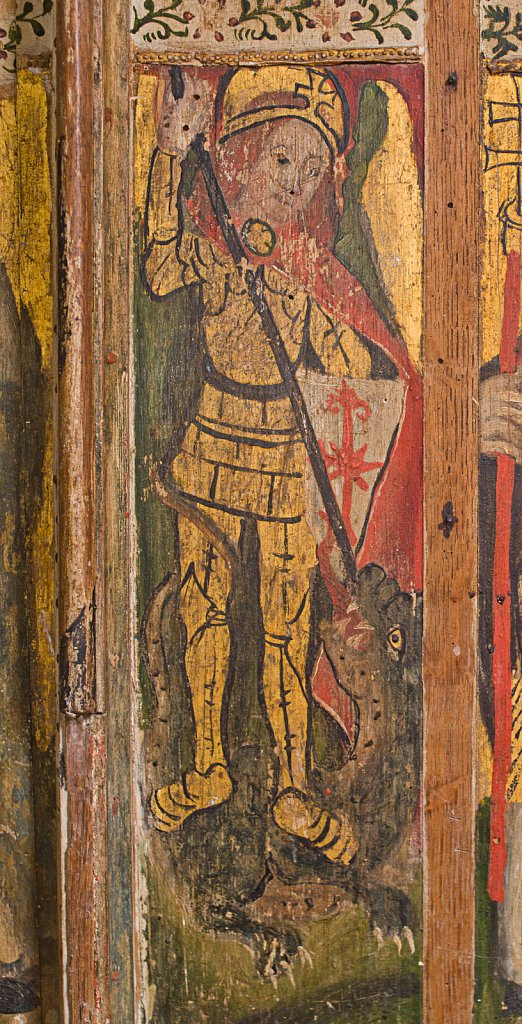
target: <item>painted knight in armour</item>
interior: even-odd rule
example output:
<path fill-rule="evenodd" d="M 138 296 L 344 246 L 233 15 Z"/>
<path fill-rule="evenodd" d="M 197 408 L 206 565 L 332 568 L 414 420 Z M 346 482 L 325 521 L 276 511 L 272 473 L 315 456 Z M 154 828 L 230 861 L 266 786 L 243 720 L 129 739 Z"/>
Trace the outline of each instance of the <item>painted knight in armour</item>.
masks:
<path fill-rule="evenodd" d="M 197 87 L 193 85 L 183 113 L 166 84 L 158 120 L 158 148 L 153 157 L 149 179 L 144 276 L 152 298 L 165 298 L 182 287 L 195 286 L 200 341 L 204 354 L 204 384 L 198 405 L 166 470 L 188 514 L 179 516 L 179 544 L 181 568 L 180 613 L 187 635 L 185 659 L 195 722 L 195 769 L 155 791 L 150 802 L 157 829 L 175 832 L 190 815 L 227 800 L 233 790 L 222 739 L 223 702 L 231 647 L 226 607 L 231 584 L 230 567 L 214 536 L 237 545 L 243 519 L 255 519 L 260 545 L 260 596 L 264 635 L 262 692 L 278 763 L 277 791 L 271 812 L 281 830 L 301 838 L 338 864 L 350 864 L 358 847 L 346 815 L 329 813 L 309 793 L 310 748 L 306 673 L 310 612 L 310 574 L 317 562 L 316 542 L 306 518 L 306 452 L 286 390 L 241 274 L 226 251 L 203 230 L 197 202 L 185 183 L 184 158 L 190 137 L 200 128 Z M 270 256 L 276 240 L 282 249 L 304 234 L 312 248 L 318 231 L 321 243 L 332 249 L 341 211 L 338 167 L 346 146 L 348 122 L 346 97 L 335 77 L 326 72 L 291 67 L 236 71 L 227 76 L 216 100 L 217 169 L 246 250 L 258 257 Z M 267 264 L 264 283 L 272 311 L 295 372 L 309 368 L 338 378 L 369 377 L 371 364 L 367 346 L 346 323 L 338 322 L 310 292 Z"/>

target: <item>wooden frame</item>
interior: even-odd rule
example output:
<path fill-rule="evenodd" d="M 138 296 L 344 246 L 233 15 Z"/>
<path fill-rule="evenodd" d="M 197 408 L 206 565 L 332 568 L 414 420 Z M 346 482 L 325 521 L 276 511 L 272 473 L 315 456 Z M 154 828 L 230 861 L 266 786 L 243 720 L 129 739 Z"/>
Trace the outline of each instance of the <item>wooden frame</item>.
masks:
<path fill-rule="evenodd" d="M 461 30 L 452 34 L 444 16 L 443 3 L 429 3 L 426 41 L 428 60 L 426 123 L 427 163 L 425 225 L 425 545 L 424 695 L 425 821 L 424 846 L 424 1016 L 432 1024 L 471 1021 L 473 1009 L 474 959 L 475 728 L 477 661 L 477 559 L 479 303 L 479 149 L 480 99 L 478 26 L 473 2 L 460 4 Z M 458 521 L 447 537 L 440 527 L 444 503 L 451 501 Z M 466 708 L 466 714 L 454 714 L 455 707 Z"/>
<path fill-rule="evenodd" d="M 138 925 L 132 913 L 136 876 L 129 774 L 134 759 L 130 734 L 133 660 L 132 599 L 128 583 L 135 556 L 129 521 L 132 514 L 132 439 L 128 432 L 129 391 L 132 385 L 129 303 L 129 199 L 131 68 L 126 4 L 104 0 L 99 25 L 92 4 L 64 0 L 59 34 L 62 257 L 60 261 L 63 363 L 60 397 L 60 538 L 62 670 L 62 747 L 65 771 L 62 826 L 65 908 L 63 946 L 66 956 L 66 994 L 70 1021 L 135 1020 Z M 459 6 L 459 32 L 455 31 L 442 0 L 428 0 L 427 47 L 428 66 L 425 279 L 425 404 L 426 556 L 424 654 L 425 700 L 425 879 L 424 1018 L 427 1024 L 469 1024 L 472 1015 L 474 935 L 474 757 L 477 591 L 478 336 L 479 122 L 480 115 L 479 28 L 472 0 Z M 445 480 L 444 499 L 453 503 L 456 526 L 446 538 L 442 530 L 441 478 Z M 100 318 L 95 331 L 90 312 L 95 306 L 94 267 L 101 271 Z M 94 90 L 101 74 L 101 124 L 96 127 Z M 76 633 L 79 614 L 84 625 L 81 660 Z M 102 158 L 96 159 L 92 144 L 99 127 Z M 467 707 L 469 714 L 455 719 L 454 706 Z M 97 566 L 101 584 L 92 598 Z M 99 822 L 108 821 L 106 838 Z"/>

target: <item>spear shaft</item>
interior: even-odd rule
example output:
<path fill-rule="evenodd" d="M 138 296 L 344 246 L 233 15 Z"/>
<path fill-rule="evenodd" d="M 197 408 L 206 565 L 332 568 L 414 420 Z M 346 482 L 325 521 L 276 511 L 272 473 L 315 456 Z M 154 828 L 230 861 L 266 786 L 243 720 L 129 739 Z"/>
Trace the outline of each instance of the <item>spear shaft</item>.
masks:
<path fill-rule="evenodd" d="M 291 403 L 295 418 L 305 446 L 326 514 L 340 552 L 347 583 L 356 579 L 357 571 L 355 559 L 344 522 L 328 475 L 315 431 L 290 359 L 265 294 L 262 266 L 255 272 L 247 266 L 243 275 L 252 303 L 258 314 Z M 247 257 L 229 211 L 209 154 L 201 136 L 197 136 L 192 145 L 198 159 L 212 207 L 225 242 L 236 265 L 243 266 Z"/>

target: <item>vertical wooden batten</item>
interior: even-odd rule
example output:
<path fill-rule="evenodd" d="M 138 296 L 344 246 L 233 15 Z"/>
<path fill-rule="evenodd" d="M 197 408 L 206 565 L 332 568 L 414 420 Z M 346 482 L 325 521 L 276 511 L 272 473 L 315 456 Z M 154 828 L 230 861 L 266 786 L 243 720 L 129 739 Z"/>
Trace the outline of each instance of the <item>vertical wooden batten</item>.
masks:
<path fill-rule="evenodd" d="M 103 315 L 101 465 L 103 493 L 103 623 L 103 667 L 109 713 L 107 719 L 108 870 L 111 1020 L 134 1022 L 137 1013 L 136 932 L 134 923 L 138 900 L 135 882 L 133 835 L 137 823 L 132 798 L 133 758 L 132 731 L 135 726 L 135 712 L 132 705 L 133 680 L 132 653 L 135 631 L 132 619 L 132 531 L 133 515 L 132 416 L 129 403 L 132 386 L 132 365 L 130 323 L 130 290 L 133 261 L 130 224 L 131 182 L 131 114 L 129 105 L 130 77 L 130 5 L 102 0 L 103 37 L 102 48 L 103 106 L 103 204 L 101 228 L 103 240 Z"/>
<path fill-rule="evenodd" d="M 472 1024 L 474 971 L 474 763 L 477 639 L 477 553 L 479 297 L 479 160 L 480 92 L 478 8 L 472 0 L 458 4 L 458 21 L 451 18 L 445 0 L 429 0 L 427 27 L 425 262 L 425 471 L 424 764 L 425 817 L 424 822 L 424 1024 Z"/>
<path fill-rule="evenodd" d="M 105 764 L 106 758 L 105 719 L 101 716 L 67 716 L 61 725 L 61 794 L 63 929 L 62 941 L 65 979 L 64 1020 L 69 1024 L 106 1024 L 108 1017 L 108 957 L 106 915 L 106 819 Z"/>
<path fill-rule="evenodd" d="M 59 210 L 58 241 L 59 409 L 59 569 L 60 694 L 62 710 L 75 715 L 99 710 L 97 704 L 94 641 L 95 576 L 94 414 L 94 328 L 93 233 L 94 171 L 93 136 L 94 115 L 93 48 L 93 0 L 67 0 L 58 7 L 57 33 L 58 58 L 57 93 L 58 196 Z"/>
<path fill-rule="evenodd" d="M 96 191 L 94 149 L 95 103 L 95 0 L 64 0 L 57 8 L 58 297 L 59 371 L 58 400 L 59 626 L 59 681 L 61 717 L 61 782 L 62 944 L 65 976 L 64 1015 L 69 1024 L 100 1024 L 108 1018 L 108 961 L 106 915 L 106 733 L 95 651 L 96 574 L 95 411 L 95 328 L 94 247 Z"/>

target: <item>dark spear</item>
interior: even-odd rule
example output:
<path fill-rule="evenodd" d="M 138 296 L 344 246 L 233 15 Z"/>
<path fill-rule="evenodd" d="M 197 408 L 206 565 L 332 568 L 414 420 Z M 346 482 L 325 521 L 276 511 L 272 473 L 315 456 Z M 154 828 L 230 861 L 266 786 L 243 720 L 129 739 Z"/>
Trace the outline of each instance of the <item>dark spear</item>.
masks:
<path fill-rule="evenodd" d="M 326 468 L 318 440 L 290 359 L 266 296 L 264 286 L 264 270 L 261 266 L 254 272 L 248 265 L 244 271 L 244 279 L 253 305 L 259 316 L 282 379 L 286 387 L 298 427 L 302 437 L 327 516 L 340 552 L 346 578 L 345 582 L 355 581 L 357 572 L 356 564 L 346 529 Z M 224 240 L 235 264 L 239 267 L 244 266 L 248 258 L 228 209 L 227 204 L 202 135 L 198 135 L 192 143 L 192 149 L 197 156 L 211 204 Z"/>

